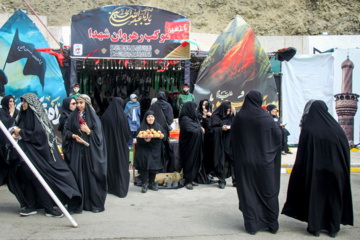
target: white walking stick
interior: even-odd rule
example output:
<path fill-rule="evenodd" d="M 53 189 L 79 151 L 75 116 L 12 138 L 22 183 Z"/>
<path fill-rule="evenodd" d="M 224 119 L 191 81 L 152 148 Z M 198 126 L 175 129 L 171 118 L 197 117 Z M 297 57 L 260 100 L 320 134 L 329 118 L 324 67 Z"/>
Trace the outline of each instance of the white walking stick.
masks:
<path fill-rule="evenodd" d="M 69 220 L 73 226 L 73 227 L 77 227 L 78 225 L 66 209 L 62 204 L 57 197 L 43 178 L 31 162 L 17 143 L 13 138 L 6 127 L 4 125 L 0 119 L 0 127 L 3 132 L 17 151 L 28 166 L 42 185 L 57 205 Z"/>

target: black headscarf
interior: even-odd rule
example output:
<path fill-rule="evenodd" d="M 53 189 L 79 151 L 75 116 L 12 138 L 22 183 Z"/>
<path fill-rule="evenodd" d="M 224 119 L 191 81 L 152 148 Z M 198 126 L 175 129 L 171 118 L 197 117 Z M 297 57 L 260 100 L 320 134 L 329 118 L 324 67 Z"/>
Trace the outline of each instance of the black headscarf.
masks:
<path fill-rule="evenodd" d="M 212 127 L 227 125 L 228 125 L 230 119 L 232 114 L 227 115 L 227 110 L 230 109 L 231 109 L 231 103 L 227 101 L 223 102 L 222 102 L 220 106 L 214 111 L 210 119 L 210 123 Z M 231 125 L 231 122 L 230 123 Z"/>
<path fill-rule="evenodd" d="M 137 141 L 135 154 L 134 165 L 138 170 L 147 171 L 161 171 L 164 167 L 164 160 L 162 152 L 162 142 L 165 138 L 162 140 L 158 138 L 151 138 L 150 142 L 146 142 L 143 138 L 137 138 Z M 156 118 L 153 124 L 149 124 L 147 121 L 147 116 L 151 115 L 155 116 L 153 112 L 149 110 L 145 114 L 142 122 L 137 132 L 137 135 L 141 131 L 150 129 L 154 129 L 156 131 L 160 131 L 164 134 L 164 129 L 157 123 Z"/>
<path fill-rule="evenodd" d="M 62 113 L 60 117 L 58 128 L 59 131 L 62 132 L 64 127 L 65 123 L 72 111 L 70 109 L 70 103 L 72 99 L 76 100 L 74 99 L 76 98 L 70 97 L 63 99 L 62 108 Z"/>
<path fill-rule="evenodd" d="M 85 100 L 85 107 L 83 120 L 91 130 L 91 134 L 89 135 L 81 131 L 81 127 L 79 119 L 79 109 L 77 108 L 70 114 L 67 121 L 66 121 L 63 133 L 63 146 L 66 146 L 64 153 L 69 162 L 69 165 L 74 174 L 80 189 L 83 195 L 83 201 L 80 205 L 74 206 L 69 206 L 72 210 L 77 211 L 87 210 L 88 211 L 103 211 L 107 192 L 107 160 L 106 145 L 100 120 L 92 107 L 90 98 L 87 95 L 83 94 L 77 97 L 77 99 Z M 72 138 L 72 134 L 78 135 L 89 144 L 89 148 Z"/>
<path fill-rule="evenodd" d="M 280 157 L 281 137 L 281 131 L 272 118 L 262 107 L 262 97 L 260 92 L 256 91 L 250 91 L 246 96 L 243 106 L 237 115 L 231 127 L 231 141 L 233 149 L 236 149 L 233 154 L 234 158 L 236 181 L 236 185 L 239 199 L 239 207 L 243 214 L 246 230 L 250 232 L 255 232 L 263 228 L 271 228 L 273 231 L 278 229 L 278 221 L 279 209 L 278 196 L 280 185 L 280 173 L 281 161 Z"/>
<path fill-rule="evenodd" d="M 199 121 L 196 114 L 196 102 L 186 102 L 183 106 L 180 114 L 179 121 L 181 131 L 180 132 L 179 144 L 181 161 L 183 165 L 184 176 L 186 183 L 192 183 L 198 173 L 200 169 L 201 164 L 203 155 L 202 153 L 203 147 L 203 132 Z"/>
<path fill-rule="evenodd" d="M 101 119 L 107 151 L 107 170 L 108 192 L 120 197 L 126 197 L 128 192 L 130 176 L 129 171 L 129 157 L 128 142 L 130 139 L 130 130 L 126 115 L 123 110 L 124 102 L 120 97 L 114 97 Z"/>
<path fill-rule="evenodd" d="M 309 110 L 312 104 L 312 103 L 316 100 L 313 99 L 309 100 L 306 104 L 304 108 L 303 114 L 300 121 L 299 127 L 302 127 L 303 122 L 306 120 Z"/>
<path fill-rule="evenodd" d="M 167 101 L 167 100 L 166 96 L 164 92 L 160 91 L 157 96 L 157 101 L 153 104 L 155 104 L 159 105 L 163 112 L 166 118 L 167 124 L 170 125 L 172 124 L 174 116 L 173 115 L 173 110 L 171 106 Z"/>
<path fill-rule="evenodd" d="M 204 99 L 200 101 L 196 112 L 198 118 L 201 124 L 205 129 L 206 132 L 209 128 L 210 124 L 210 117 L 207 116 L 206 118 L 202 117 L 204 116 L 204 111 L 203 106 L 204 102 L 209 102 L 209 100 L 208 99 Z"/>
<path fill-rule="evenodd" d="M 315 232 L 322 230 L 326 230 L 332 233 L 337 233 L 340 229 L 340 224 L 349 225 L 353 225 L 353 214 L 350 175 L 350 152 L 348 140 L 342 128 L 329 113 L 325 102 L 317 100 L 312 103 L 306 119 L 303 123 L 300 135 L 296 160 L 290 177 L 286 203 L 285 204 L 282 213 L 299 220 L 308 222 L 308 230 Z"/>
<path fill-rule="evenodd" d="M 270 104 L 266 107 L 268 112 L 271 113 L 272 110 L 277 108 L 276 105 L 272 104 Z"/>

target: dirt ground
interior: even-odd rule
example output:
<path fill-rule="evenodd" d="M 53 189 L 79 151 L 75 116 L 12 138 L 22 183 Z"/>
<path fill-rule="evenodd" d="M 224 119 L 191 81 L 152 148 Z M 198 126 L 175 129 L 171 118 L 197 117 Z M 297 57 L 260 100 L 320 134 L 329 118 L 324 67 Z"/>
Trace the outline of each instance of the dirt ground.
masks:
<path fill-rule="evenodd" d="M 236 15 L 242 16 L 247 23 L 252 27 L 256 35 L 268 36 L 275 35 L 317 35 L 326 32 L 330 35 L 351 35 L 360 33 L 360 1 L 348 0 L 169 0 L 165 1 L 155 0 L 68 0 L 26 0 L 36 12 L 40 15 L 48 16 L 48 26 L 69 26 L 71 21 L 71 17 L 81 11 L 111 5 L 129 4 L 154 6 L 181 14 L 189 18 L 192 25 L 191 31 L 198 33 L 206 33 L 219 34 Z M 32 14 L 30 10 L 26 5 L 23 0 L 0 0 L 0 13 L 11 13 L 20 8 L 28 10 L 29 14 Z"/>

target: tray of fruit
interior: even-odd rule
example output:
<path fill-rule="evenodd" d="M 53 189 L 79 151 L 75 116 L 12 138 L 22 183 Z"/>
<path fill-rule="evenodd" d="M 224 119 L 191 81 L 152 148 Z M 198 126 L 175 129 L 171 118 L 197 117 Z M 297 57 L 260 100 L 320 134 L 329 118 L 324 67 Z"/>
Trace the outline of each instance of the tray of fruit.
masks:
<path fill-rule="evenodd" d="M 157 131 L 153 129 L 149 129 L 141 131 L 140 131 L 137 136 L 139 138 L 159 138 L 164 137 L 164 135 L 161 131 Z"/>

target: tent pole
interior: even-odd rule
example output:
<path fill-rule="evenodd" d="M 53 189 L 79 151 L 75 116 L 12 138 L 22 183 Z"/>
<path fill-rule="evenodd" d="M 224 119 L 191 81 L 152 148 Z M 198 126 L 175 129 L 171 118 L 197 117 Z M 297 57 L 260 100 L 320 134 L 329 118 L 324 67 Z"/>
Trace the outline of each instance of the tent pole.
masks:
<path fill-rule="evenodd" d="M 29 4 L 26 0 L 24 0 L 25 3 L 30 9 L 38 19 L 45 28 L 49 33 L 58 45 L 59 45 L 59 46 L 61 50 L 61 46 L 59 42 L 53 35 L 47 27 L 39 17 L 37 14 Z"/>
<path fill-rule="evenodd" d="M 60 201 L 40 174 L 26 155 L 10 134 L 6 127 L 4 125 L 2 121 L 0 119 L 0 127 L 2 131 L 6 136 L 13 146 L 17 151 L 28 166 L 35 176 L 39 181 L 51 197 L 57 205 L 69 220 L 73 226 L 73 227 L 77 227 L 78 225 L 75 220 L 74 220 L 66 209 L 62 204 Z"/>

